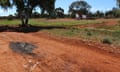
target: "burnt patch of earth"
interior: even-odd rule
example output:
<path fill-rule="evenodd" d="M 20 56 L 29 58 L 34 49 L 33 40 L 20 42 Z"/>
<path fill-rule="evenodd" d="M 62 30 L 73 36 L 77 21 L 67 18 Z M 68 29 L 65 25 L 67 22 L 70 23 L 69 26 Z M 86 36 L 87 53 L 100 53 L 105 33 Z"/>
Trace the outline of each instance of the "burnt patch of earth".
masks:
<path fill-rule="evenodd" d="M 9 46 L 11 50 L 18 53 L 23 54 L 33 55 L 34 54 L 33 51 L 36 47 L 37 49 L 37 46 L 33 44 L 25 42 L 10 42 Z"/>

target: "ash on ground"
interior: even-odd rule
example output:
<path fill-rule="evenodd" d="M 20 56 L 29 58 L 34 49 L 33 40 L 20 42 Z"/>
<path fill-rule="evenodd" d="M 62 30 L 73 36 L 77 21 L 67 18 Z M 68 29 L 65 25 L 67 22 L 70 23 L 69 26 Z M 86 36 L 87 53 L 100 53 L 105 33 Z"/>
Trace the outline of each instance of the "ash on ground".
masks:
<path fill-rule="evenodd" d="M 26 54 L 34 54 L 33 51 L 36 47 L 37 48 L 38 47 L 33 44 L 25 42 L 10 42 L 9 46 L 14 52 Z"/>

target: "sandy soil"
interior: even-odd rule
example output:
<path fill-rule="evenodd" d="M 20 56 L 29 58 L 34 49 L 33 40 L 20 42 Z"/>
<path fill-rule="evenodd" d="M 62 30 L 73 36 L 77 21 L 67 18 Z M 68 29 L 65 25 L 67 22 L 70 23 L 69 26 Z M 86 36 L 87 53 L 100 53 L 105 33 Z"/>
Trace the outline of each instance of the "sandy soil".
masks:
<path fill-rule="evenodd" d="M 99 52 L 99 50 L 93 50 L 96 48 L 88 49 L 91 48 L 91 47 L 83 45 L 80 42 L 81 45 L 70 44 L 49 38 L 49 36 L 45 36 L 45 37 L 37 33 L 25 33 L 7 32 L 1 32 L 0 35 L 0 72 L 119 72 L 120 70 L 120 57 L 118 56 L 113 56 L 109 54 L 105 53 Z M 31 55 L 31 56 L 23 54 L 16 53 L 12 51 L 9 47 L 9 42 L 11 41 L 20 41 L 29 42 L 34 44 L 38 46 L 38 48 L 34 50 L 34 53 L 37 55 Z"/>

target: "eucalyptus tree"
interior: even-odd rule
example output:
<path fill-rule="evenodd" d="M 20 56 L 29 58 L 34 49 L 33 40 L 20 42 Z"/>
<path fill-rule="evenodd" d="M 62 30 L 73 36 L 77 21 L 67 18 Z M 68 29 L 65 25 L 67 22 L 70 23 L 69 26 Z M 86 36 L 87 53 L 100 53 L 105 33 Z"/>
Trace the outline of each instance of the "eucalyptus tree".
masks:
<path fill-rule="evenodd" d="M 55 11 L 55 4 L 56 0 L 39 0 L 39 4 L 38 4 L 40 7 L 42 12 L 40 13 L 43 14 L 44 14 L 45 11 L 48 12 L 49 16 L 53 18 L 57 17 L 56 16 Z"/>
<path fill-rule="evenodd" d="M 64 9 L 60 7 L 58 8 L 55 9 L 55 10 L 57 17 L 62 18 L 64 17 Z"/>
<path fill-rule="evenodd" d="M 6 9 L 13 6 L 16 6 L 18 15 L 20 16 L 20 15 L 25 9 L 27 12 L 28 15 L 29 13 L 29 17 L 32 13 L 32 10 L 37 6 L 41 8 L 42 13 L 43 15 L 45 11 L 48 12 L 49 16 L 51 17 L 55 17 L 55 13 L 54 8 L 55 10 L 55 4 L 56 0 L 0 0 L 0 6 Z"/>
<path fill-rule="evenodd" d="M 89 10 L 91 7 L 87 2 L 82 0 L 80 0 L 73 2 L 69 7 L 69 13 L 73 14 L 74 16 L 76 13 L 80 15 L 85 14 L 87 14 Z"/>
<path fill-rule="evenodd" d="M 0 0 L 0 5 L 1 7 L 6 9 L 7 8 L 11 6 L 10 1 L 11 0 Z"/>

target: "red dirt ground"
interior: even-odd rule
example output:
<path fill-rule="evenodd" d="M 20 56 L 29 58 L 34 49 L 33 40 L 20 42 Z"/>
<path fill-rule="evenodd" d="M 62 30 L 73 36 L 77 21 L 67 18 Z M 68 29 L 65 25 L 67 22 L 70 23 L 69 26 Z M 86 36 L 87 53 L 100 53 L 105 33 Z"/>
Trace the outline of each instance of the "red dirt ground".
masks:
<path fill-rule="evenodd" d="M 82 45 L 82 43 L 77 43 L 81 45 L 69 44 L 64 41 L 61 41 L 50 38 L 48 34 L 48 36 L 39 34 L 41 33 L 25 33 L 7 32 L 1 32 L 0 35 L 0 49 L 1 47 L 0 54 L 0 72 L 119 72 L 120 70 L 120 56 L 114 56 L 105 52 L 100 51 L 98 50 L 94 50 L 97 48 L 93 47 L 90 49 L 92 47 L 88 46 Z M 38 48 L 33 52 L 37 54 L 36 56 L 32 56 L 21 54 L 16 53 L 12 51 L 9 47 L 9 42 L 12 41 L 23 41 L 32 43 L 38 46 Z"/>
<path fill-rule="evenodd" d="M 109 26 L 113 26 L 118 24 L 118 19 L 97 19 L 103 21 L 103 23 L 97 24 L 91 24 L 79 25 L 73 26 L 75 27 L 77 27 L 80 28 L 78 27 L 82 28 L 95 27 L 100 27 Z"/>
<path fill-rule="evenodd" d="M 87 42 L 82 40 L 69 39 L 65 38 L 60 38 L 46 34 L 42 33 L 27 33 L 9 32 L 1 32 L 0 35 L 0 49 L 1 47 L 0 54 L 0 72 L 120 72 L 120 50 L 114 49 L 112 48 L 108 45 L 102 45 L 98 43 L 91 42 Z M 20 41 L 29 42 L 34 44 L 38 46 L 38 47 L 34 52 L 36 55 L 31 56 L 23 54 L 16 53 L 12 51 L 9 47 L 9 43 L 12 41 Z M 117 24 L 117 21 L 112 20 L 106 21 L 106 19 L 104 24 L 96 24 L 86 25 L 76 26 L 79 27 L 97 27 L 107 25 L 113 25 Z"/>

